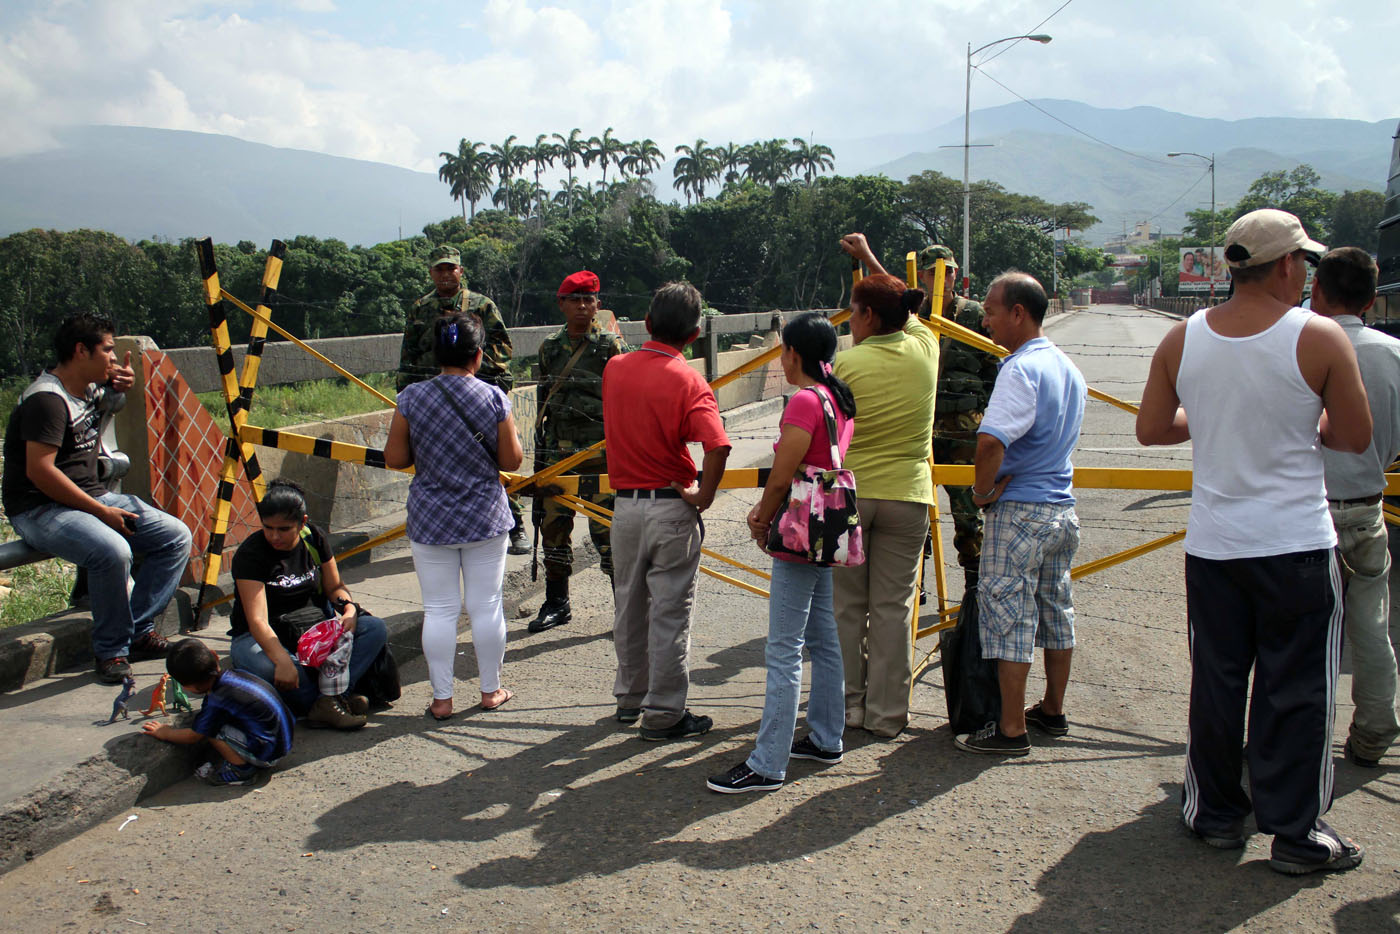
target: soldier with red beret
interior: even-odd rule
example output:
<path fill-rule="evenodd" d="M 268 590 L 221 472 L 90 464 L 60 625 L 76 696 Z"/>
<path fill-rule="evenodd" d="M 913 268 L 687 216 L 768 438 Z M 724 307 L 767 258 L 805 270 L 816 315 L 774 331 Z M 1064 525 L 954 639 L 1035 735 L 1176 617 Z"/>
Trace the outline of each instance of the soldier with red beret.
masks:
<path fill-rule="evenodd" d="M 608 359 L 629 350 L 620 337 L 600 327 L 596 319 L 600 306 L 600 281 L 597 275 L 584 269 L 565 278 L 558 289 L 557 302 L 566 326 L 543 342 L 539 351 L 539 374 L 535 436 L 536 471 L 603 440 L 602 373 Z M 535 619 L 527 626 L 530 632 L 539 632 L 570 622 L 569 581 L 572 571 L 571 535 L 575 516 L 566 506 L 537 498 L 534 513 L 543 543 L 547 596 Z M 612 577 L 611 548 L 608 527 L 589 520 L 590 537 L 599 554 L 602 572 Z M 573 470 L 578 474 L 606 474 L 606 455 L 600 452 Z M 611 511 L 613 496 L 596 494 L 586 497 Z"/>

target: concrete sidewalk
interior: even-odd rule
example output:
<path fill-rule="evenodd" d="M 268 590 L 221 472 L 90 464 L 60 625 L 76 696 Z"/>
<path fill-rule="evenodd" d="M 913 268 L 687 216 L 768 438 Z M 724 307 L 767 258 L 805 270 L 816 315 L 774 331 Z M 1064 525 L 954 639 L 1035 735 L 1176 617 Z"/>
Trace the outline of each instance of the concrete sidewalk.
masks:
<path fill-rule="evenodd" d="M 0 732 L 7 740 L 0 749 L 0 873 L 5 872 L 190 775 L 199 758 L 191 747 L 174 746 L 141 735 L 142 714 L 164 669 L 163 660 L 132 663 L 137 692 L 128 705 L 130 719 L 108 723 L 120 687 L 97 683 L 92 675 L 86 643 L 90 620 L 83 612 L 54 616 L 38 637 L 81 644 L 82 667 L 36 678 L 17 690 L 0 694 Z M 392 650 L 401 668 L 421 655 L 421 615 L 420 591 L 406 540 L 374 549 L 372 562 L 341 570 L 358 603 L 387 623 Z M 767 466 L 784 399 L 778 397 L 724 413 L 734 444 L 729 467 Z M 530 556 L 508 556 L 504 593 L 511 640 L 521 635 L 544 587 L 542 573 L 537 583 L 530 580 Z M 194 634 L 226 659 L 228 655 L 228 606 L 219 609 L 206 629 Z M 576 570 L 598 561 L 587 536 L 585 520 L 577 519 L 573 538 Z M 318 731 L 297 729 L 298 747 L 327 741 Z"/>

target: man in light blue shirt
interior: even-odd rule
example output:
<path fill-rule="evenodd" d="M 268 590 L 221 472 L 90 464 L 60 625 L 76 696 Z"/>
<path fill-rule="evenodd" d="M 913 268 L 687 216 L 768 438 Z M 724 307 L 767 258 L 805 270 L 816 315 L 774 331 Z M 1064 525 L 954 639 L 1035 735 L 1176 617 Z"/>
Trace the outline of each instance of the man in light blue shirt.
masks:
<path fill-rule="evenodd" d="M 1002 363 L 978 435 L 972 500 L 987 511 L 978 593 L 981 642 L 984 658 L 996 658 L 1001 698 L 1001 719 L 974 733 L 956 736 L 956 746 L 970 752 L 1020 757 L 1029 753 L 1028 723 L 1054 736 L 1069 732 L 1063 706 L 1074 643 L 1070 569 L 1079 541 L 1079 524 L 1074 508 L 1071 454 L 1078 441 L 1086 398 L 1084 376 L 1043 333 L 1042 325 L 1048 302 L 1042 284 L 1024 273 L 1008 272 L 994 280 L 984 302 L 984 325 L 992 338 L 1012 352 Z M 1047 683 L 1044 699 L 1027 710 L 1024 705 L 1027 680 L 1036 644 L 1043 648 Z"/>
<path fill-rule="evenodd" d="M 1400 732 L 1396 714 L 1397 664 L 1389 632 L 1389 586 L 1390 560 L 1381 497 L 1386 483 L 1385 471 L 1400 453 L 1400 341 L 1365 325 L 1361 316 L 1374 305 L 1378 273 L 1377 264 L 1363 249 L 1344 247 L 1329 251 L 1320 259 L 1312 291 L 1312 311 L 1336 320 L 1354 346 L 1372 417 L 1372 444 L 1361 454 L 1323 448 L 1328 505 L 1343 560 L 1352 573 L 1345 591 L 1345 633 L 1352 650 L 1352 697 L 1355 708 L 1344 751 L 1348 761 L 1365 768 L 1375 768 Z"/>

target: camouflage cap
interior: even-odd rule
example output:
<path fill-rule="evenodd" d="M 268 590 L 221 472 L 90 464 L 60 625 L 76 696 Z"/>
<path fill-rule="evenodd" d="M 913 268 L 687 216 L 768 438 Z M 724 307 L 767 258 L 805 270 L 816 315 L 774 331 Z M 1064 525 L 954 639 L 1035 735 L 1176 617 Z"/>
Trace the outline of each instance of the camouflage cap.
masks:
<path fill-rule="evenodd" d="M 941 259 L 945 261 L 946 266 L 956 269 L 958 264 L 951 249 L 945 246 L 935 244 L 923 248 L 918 255 L 918 268 L 923 269 L 933 268 L 937 260 Z"/>
<path fill-rule="evenodd" d="M 461 260 L 460 253 L 457 248 L 450 246 L 444 245 L 435 248 L 431 251 L 429 259 L 430 267 L 446 263 L 461 266 Z"/>

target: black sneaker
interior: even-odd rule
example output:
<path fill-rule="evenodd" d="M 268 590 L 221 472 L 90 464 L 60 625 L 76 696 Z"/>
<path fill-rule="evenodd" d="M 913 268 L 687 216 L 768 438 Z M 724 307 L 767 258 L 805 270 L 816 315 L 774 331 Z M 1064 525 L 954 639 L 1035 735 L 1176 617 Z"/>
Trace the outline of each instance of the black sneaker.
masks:
<path fill-rule="evenodd" d="M 1345 758 L 1353 764 L 1360 767 L 1373 769 L 1379 767 L 1380 763 L 1378 758 L 1373 759 L 1364 757 L 1357 754 L 1349 738 L 1345 743 L 1343 752 Z"/>
<path fill-rule="evenodd" d="M 793 743 L 790 752 L 790 758 L 797 759 L 813 760 L 825 764 L 836 764 L 841 762 L 843 758 L 842 751 L 829 751 L 823 750 L 816 746 L 809 734 Z"/>
<path fill-rule="evenodd" d="M 147 660 L 167 657 L 172 647 L 170 642 L 152 629 L 138 637 L 132 642 L 130 650 L 130 657 L 135 660 Z"/>
<path fill-rule="evenodd" d="M 1037 704 L 1025 710 L 1025 718 L 1028 725 L 1033 725 L 1048 734 L 1055 736 L 1065 736 L 1069 730 L 1067 718 L 1063 713 L 1056 715 L 1050 715 L 1043 711 L 1041 704 Z"/>
<path fill-rule="evenodd" d="M 1272 870 L 1288 875 L 1301 875 L 1315 872 L 1346 871 L 1357 867 L 1362 863 L 1364 855 L 1363 849 L 1349 840 L 1341 840 L 1341 853 L 1327 860 L 1306 862 L 1296 861 L 1275 856 L 1270 859 L 1269 865 Z"/>
<path fill-rule="evenodd" d="M 965 751 L 982 754 L 1013 756 L 1026 756 L 1031 748 L 1027 733 L 1017 737 L 1008 737 L 1001 733 L 998 722 L 990 722 L 981 730 L 968 734 L 962 734 L 955 737 L 955 745 Z"/>
<path fill-rule="evenodd" d="M 1183 816 L 1182 824 L 1188 834 L 1200 840 L 1212 848 L 1226 850 L 1243 848 L 1246 844 L 1246 837 L 1242 823 L 1220 831 L 1199 830 L 1188 824 Z"/>
<path fill-rule="evenodd" d="M 771 791 L 782 787 L 784 781 L 766 777 L 755 772 L 744 763 L 740 763 L 722 775 L 710 777 L 705 784 L 712 791 L 727 794 L 735 794 L 756 791 Z"/>
<path fill-rule="evenodd" d="M 615 713 L 614 718 L 618 723 L 630 725 L 640 719 L 642 712 L 641 707 L 618 707 Z"/>
<path fill-rule="evenodd" d="M 695 716 L 687 709 L 678 722 L 669 727 L 658 729 L 654 728 L 642 727 L 639 734 L 643 740 L 654 741 L 662 741 L 686 738 L 702 735 L 710 730 L 714 724 L 709 716 Z"/>
<path fill-rule="evenodd" d="M 525 532 L 523 526 L 517 526 L 510 531 L 507 553 L 515 556 L 526 555 L 531 552 L 531 543 Z"/>
<path fill-rule="evenodd" d="M 98 680 L 106 684 L 121 684 L 132 673 L 127 657 L 116 657 L 108 659 L 96 659 L 95 668 Z"/>

